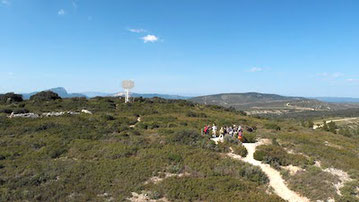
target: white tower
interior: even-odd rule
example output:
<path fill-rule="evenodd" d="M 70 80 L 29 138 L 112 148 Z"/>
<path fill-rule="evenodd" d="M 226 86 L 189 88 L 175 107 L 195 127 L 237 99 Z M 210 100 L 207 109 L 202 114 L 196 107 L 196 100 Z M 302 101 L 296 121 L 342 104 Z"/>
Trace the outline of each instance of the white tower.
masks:
<path fill-rule="evenodd" d="M 130 80 L 126 80 L 122 81 L 122 86 L 125 91 L 125 103 L 128 103 L 129 101 L 130 94 L 130 90 L 134 87 L 134 81 Z"/>

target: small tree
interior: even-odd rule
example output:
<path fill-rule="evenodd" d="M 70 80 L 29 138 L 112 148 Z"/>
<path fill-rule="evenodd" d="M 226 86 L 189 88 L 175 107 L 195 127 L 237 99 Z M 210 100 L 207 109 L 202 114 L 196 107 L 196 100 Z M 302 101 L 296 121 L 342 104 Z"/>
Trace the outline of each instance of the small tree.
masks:
<path fill-rule="evenodd" d="M 328 125 L 326 121 L 325 122 L 324 120 L 322 129 L 325 131 L 329 131 L 329 129 Z"/>
<path fill-rule="evenodd" d="M 39 101 L 48 101 L 61 99 L 61 98 L 58 94 L 51 91 L 44 91 L 40 92 L 30 97 L 30 100 Z"/>
<path fill-rule="evenodd" d="M 328 131 L 334 133 L 336 133 L 337 127 L 335 123 L 335 122 L 332 121 L 328 123 Z"/>
<path fill-rule="evenodd" d="M 312 120 L 308 120 L 307 124 L 308 128 L 313 128 L 314 126 L 314 122 Z"/>
<path fill-rule="evenodd" d="M 0 94 L 0 102 L 3 103 L 21 102 L 23 101 L 22 95 L 20 94 L 16 94 L 12 92 L 4 94 Z"/>

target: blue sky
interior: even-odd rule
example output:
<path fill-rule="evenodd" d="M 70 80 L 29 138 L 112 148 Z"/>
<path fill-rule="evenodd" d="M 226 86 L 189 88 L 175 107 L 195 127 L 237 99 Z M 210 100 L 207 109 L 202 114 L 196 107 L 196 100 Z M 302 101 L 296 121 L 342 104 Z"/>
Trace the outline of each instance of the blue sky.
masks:
<path fill-rule="evenodd" d="M 211 0 L 43 0 L 0 0 L 0 91 L 28 92 L 61 86 L 72 92 L 96 91 L 107 92 L 121 92 L 121 80 L 132 79 L 137 83 L 134 91 L 145 93 L 154 92 L 187 95 L 198 95 L 227 92 L 245 92 L 254 91 L 287 95 L 310 96 L 338 96 L 359 97 L 359 1 L 355 0 L 232 0 L 217 1 Z"/>

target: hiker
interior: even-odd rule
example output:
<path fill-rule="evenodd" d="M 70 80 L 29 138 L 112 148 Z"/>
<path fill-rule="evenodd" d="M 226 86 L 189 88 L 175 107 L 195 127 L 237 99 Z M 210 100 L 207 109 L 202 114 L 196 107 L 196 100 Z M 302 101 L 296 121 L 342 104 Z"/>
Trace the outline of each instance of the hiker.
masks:
<path fill-rule="evenodd" d="M 224 134 L 224 129 L 222 126 L 219 131 L 219 137 L 222 138 L 223 138 Z"/>
<path fill-rule="evenodd" d="M 238 140 L 242 142 L 243 142 L 244 139 L 243 136 L 241 129 L 238 133 Z"/>
<path fill-rule="evenodd" d="M 205 125 L 204 130 L 204 134 L 207 135 L 208 135 L 209 131 L 209 126 L 207 125 Z"/>
<path fill-rule="evenodd" d="M 224 134 L 224 128 L 222 126 L 219 131 L 219 134 L 222 135 Z"/>
<path fill-rule="evenodd" d="M 229 134 L 232 138 L 233 136 L 233 131 L 232 127 L 229 127 L 228 131 L 229 129 Z"/>
<path fill-rule="evenodd" d="M 216 137 L 217 128 L 218 127 L 214 124 L 213 123 L 212 130 L 213 137 Z"/>

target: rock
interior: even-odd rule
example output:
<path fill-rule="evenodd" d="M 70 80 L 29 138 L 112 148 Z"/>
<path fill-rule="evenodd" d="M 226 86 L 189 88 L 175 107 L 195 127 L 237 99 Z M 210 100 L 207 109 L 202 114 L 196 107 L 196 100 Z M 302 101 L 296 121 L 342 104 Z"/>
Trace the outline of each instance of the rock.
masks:
<path fill-rule="evenodd" d="M 14 113 L 13 111 L 9 117 L 10 118 L 15 118 L 19 117 L 26 118 L 39 118 L 40 116 L 38 114 L 32 113 L 14 114 Z"/>
<path fill-rule="evenodd" d="M 92 116 L 93 113 L 91 111 L 83 109 L 84 110 L 81 110 L 82 113 L 91 114 Z"/>

